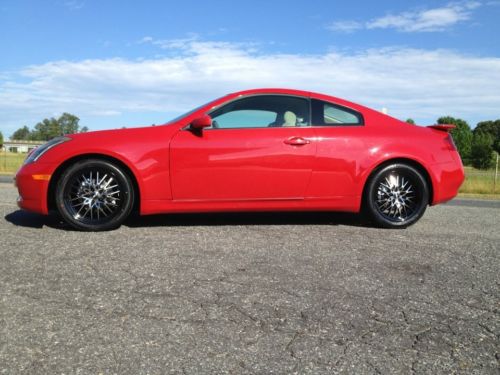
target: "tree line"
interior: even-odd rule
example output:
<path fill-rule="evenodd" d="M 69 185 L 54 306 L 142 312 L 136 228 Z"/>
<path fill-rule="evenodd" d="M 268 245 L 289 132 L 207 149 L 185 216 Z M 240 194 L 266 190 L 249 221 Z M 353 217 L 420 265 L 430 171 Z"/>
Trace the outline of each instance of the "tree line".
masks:
<path fill-rule="evenodd" d="M 438 124 L 452 124 L 456 126 L 451 132 L 454 142 L 461 157 L 464 165 L 469 165 L 479 169 L 487 169 L 493 167 L 496 160 L 495 153 L 500 153 L 500 119 L 493 121 L 485 121 L 479 122 L 473 130 L 471 128 L 467 122 L 461 119 L 448 116 L 440 117 L 437 121 Z M 412 119 L 408 119 L 407 122 L 413 123 Z"/>
<path fill-rule="evenodd" d="M 79 124 L 80 119 L 76 116 L 69 113 L 64 113 L 57 118 L 47 118 L 36 124 L 32 130 L 27 126 L 23 126 L 15 131 L 10 138 L 13 140 L 47 141 L 53 138 L 61 135 L 87 132 L 88 128 L 85 126 L 81 127 Z"/>

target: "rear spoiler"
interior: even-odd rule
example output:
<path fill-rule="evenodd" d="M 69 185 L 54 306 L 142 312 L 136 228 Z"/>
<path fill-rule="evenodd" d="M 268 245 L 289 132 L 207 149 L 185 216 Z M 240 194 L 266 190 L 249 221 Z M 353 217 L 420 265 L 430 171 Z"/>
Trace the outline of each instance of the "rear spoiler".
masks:
<path fill-rule="evenodd" d="M 427 128 L 431 128 L 437 130 L 448 132 L 449 132 L 455 128 L 457 126 L 450 124 L 437 124 L 433 125 L 427 126 Z"/>

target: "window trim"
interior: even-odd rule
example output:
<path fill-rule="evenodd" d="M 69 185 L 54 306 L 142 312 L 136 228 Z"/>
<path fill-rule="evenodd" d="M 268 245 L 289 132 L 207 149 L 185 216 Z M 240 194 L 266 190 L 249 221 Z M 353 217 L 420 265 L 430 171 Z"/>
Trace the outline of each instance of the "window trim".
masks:
<path fill-rule="evenodd" d="M 242 130 L 265 129 L 293 129 L 295 128 L 304 129 L 313 127 L 312 122 L 312 117 L 311 97 L 307 97 L 300 95 L 289 94 L 275 93 L 257 93 L 253 94 L 243 95 L 238 96 L 227 102 L 223 103 L 218 106 L 211 108 L 209 112 L 205 113 L 212 117 L 212 113 L 236 101 L 253 97 L 271 96 L 292 97 L 302 99 L 308 101 L 309 117 L 309 123 L 307 126 L 293 127 L 280 127 L 282 126 L 272 127 L 268 126 L 264 127 L 250 127 L 228 128 L 215 128 L 211 127 L 204 129 L 204 131 L 219 130 Z"/>
<path fill-rule="evenodd" d="M 328 101 L 315 98 L 310 98 L 311 114 L 311 126 L 314 127 L 324 128 L 325 127 L 342 127 L 365 126 L 365 122 L 363 114 L 361 112 L 349 107 Z M 315 108 L 315 102 L 322 105 L 327 104 L 333 107 L 352 114 L 359 119 L 359 123 L 335 123 L 331 124 L 327 123 L 319 124 L 315 123 L 316 117 L 319 115 L 314 113 L 315 109 L 317 111 L 318 108 Z M 324 121 L 324 109 L 323 111 L 323 123 Z"/>
<path fill-rule="evenodd" d="M 259 96 L 274 96 L 293 97 L 307 100 L 309 104 L 309 112 L 310 124 L 307 126 L 297 127 L 300 129 L 334 127 L 362 127 L 366 125 L 363 113 L 362 112 L 347 106 L 310 96 L 306 96 L 293 94 L 289 94 L 276 92 L 276 93 L 271 92 L 269 93 L 262 93 L 242 94 L 216 106 L 211 107 L 205 114 L 212 115 L 212 113 L 218 110 L 224 106 L 232 103 L 235 101 L 247 98 Z M 314 123 L 313 120 L 314 101 L 328 104 L 354 114 L 361 120 L 359 124 L 350 123 L 328 124 L 319 125 Z M 204 131 L 221 130 L 242 130 L 265 129 L 295 129 L 292 127 L 271 127 L 253 127 L 231 128 L 205 128 Z M 188 124 L 180 130 L 190 130 L 190 124 Z"/>

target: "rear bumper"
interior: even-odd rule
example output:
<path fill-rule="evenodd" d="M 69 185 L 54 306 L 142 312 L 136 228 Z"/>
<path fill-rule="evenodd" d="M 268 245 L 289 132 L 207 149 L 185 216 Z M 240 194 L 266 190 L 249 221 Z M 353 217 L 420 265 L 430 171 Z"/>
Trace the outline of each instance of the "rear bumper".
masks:
<path fill-rule="evenodd" d="M 433 186 L 433 194 L 432 205 L 434 205 L 448 201 L 454 198 L 458 193 L 458 191 L 463 182 L 465 177 L 463 167 L 460 161 L 449 162 L 437 164 L 432 167 L 433 173 L 432 172 Z"/>
<path fill-rule="evenodd" d="M 50 179 L 55 168 L 53 165 L 35 162 L 28 164 L 22 166 L 15 176 L 15 184 L 18 190 L 19 196 L 17 200 L 18 206 L 22 209 L 42 214 L 48 214 L 48 191 Z"/>

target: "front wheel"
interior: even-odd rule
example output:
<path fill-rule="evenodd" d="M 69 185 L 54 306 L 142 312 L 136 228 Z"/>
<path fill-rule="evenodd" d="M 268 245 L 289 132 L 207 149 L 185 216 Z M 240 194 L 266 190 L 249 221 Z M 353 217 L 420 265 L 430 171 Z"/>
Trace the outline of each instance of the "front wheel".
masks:
<path fill-rule="evenodd" d="M 365 194 L 365 207 L 368 213 L 378 226 L 388 228 L 404 228 L 418 221 L 424 213 L 429 201 L 429 189 L 426 181 L 421 172 L 409 165 L 399 163 L 386 166 L 377 171 L 370 179 Z"/>
<path fill-rule="evenodd" d="M 116 165 L 107 161 L 96 159 L 90 159 L 77 162 L 66 169 L 58 182 L 55 195 L 57 209 L 64 220 L 78 230 L 96 231 L 109 230 L 119 227 L 128 216 L 132 210 L 134 198 L 134 191 L 129 177 Z"/>

